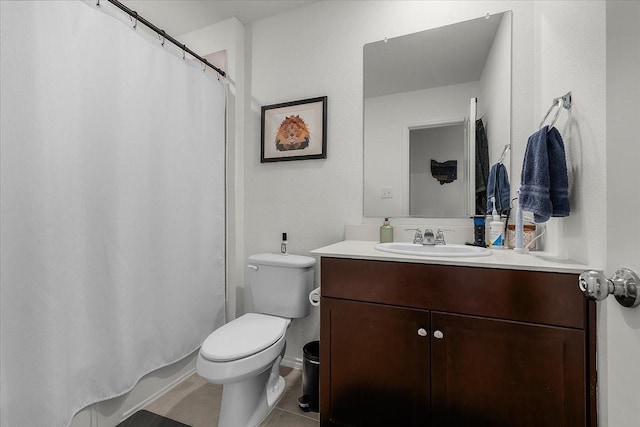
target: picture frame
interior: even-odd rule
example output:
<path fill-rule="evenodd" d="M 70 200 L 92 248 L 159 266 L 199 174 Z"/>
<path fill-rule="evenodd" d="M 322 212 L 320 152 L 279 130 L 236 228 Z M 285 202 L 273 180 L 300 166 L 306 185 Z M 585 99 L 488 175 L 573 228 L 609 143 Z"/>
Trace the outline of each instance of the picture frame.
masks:
<path fill-rule="evenodd" d="M 325 159 L 327 155 L 327 140 L 326 136 L 327 122 L 327 96 L 263 106 L 261 110 L 261 163 L 284 161 L 316 159 Z"/>

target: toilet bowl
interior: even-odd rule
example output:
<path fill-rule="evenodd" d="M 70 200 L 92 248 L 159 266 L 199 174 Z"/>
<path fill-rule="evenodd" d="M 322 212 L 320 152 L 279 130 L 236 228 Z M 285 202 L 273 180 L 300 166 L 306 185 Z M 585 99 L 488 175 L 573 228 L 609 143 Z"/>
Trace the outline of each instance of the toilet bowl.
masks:
<path fill-rule="evenodd" d="M 248 313 L 230 322 L 213 332 L 204 342 L 199 353 L 199 360 L 202 370 L 198 369 L 199 375 L 208 380 L 220 384 L 241 381 L 247 377 L 264 371 L 285 349 L 285 332 L 291 320 L 269 315 Z"/>
<path fill-rule="evenodd" d="M 211 334 L 204 342 L 197 359 L 197 373 L 211 383 L 223 384 L 223 395 L 218 426 L 256 426 L 266 417 L 282 396 L 285 386 L 284 380 L 279 374 L 279 367 L 286 348 L 285 334 L 291 320 L 269 315 L 248 313 L 228 323 Z"/>
<path fill-rule="evenodd" d="M 309 315 L 308 295 L 313 286 L 315 258 L 296 255 L 260 254 L 249 257 L 249 290 L 257 313 L 247 313 L 217 329 L 206 338 L 199 352 L 196 366 L 198 374 L 208 382 L 224 385 L 218 427 L 255 427 L 264 420 L 283 395 L 285 384 L 284 378 L 279 375 L 279 368 L 286 349 L 285 335 L 292 318 L 300 318 Z"/>

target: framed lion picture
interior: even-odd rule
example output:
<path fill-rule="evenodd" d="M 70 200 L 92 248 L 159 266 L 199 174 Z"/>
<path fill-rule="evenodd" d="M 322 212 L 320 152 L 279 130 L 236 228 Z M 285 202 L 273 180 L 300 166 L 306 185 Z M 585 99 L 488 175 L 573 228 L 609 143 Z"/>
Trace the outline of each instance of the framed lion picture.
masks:
<path fill-rule="evenodd" d="M 261 163 L 293 160 L 320 159 L 326 158 L 327 96 L 264 106 L 261 113 Z"/>

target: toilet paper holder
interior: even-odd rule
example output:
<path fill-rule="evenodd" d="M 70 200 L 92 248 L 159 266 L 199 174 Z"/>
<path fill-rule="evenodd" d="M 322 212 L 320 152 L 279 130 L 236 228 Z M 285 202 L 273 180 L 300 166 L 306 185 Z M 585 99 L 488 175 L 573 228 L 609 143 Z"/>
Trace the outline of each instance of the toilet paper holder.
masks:
<path fill-rule="evenodd" d="M 309 301 L 312 306 L 316 307 L 320 305 L 320 298 L 321 296 L 320 291 L 320 287 L 317 288 L 310 292 L 309 297 Z"/>
<path fill-rule="evenodd" d="M 579 287 L 586 297 L 598 301 L 602 301 L 609 295 L 614 295 L 617 301 L 624 307 L 637 307 L 640 303 L 640 279 L 635 272 L 627 268 L 620 268 L 615 272 L 613 276 L 609 279 L 601 272 L 593 270 L 586 271 L 580 274 L 579 279 Z"/>

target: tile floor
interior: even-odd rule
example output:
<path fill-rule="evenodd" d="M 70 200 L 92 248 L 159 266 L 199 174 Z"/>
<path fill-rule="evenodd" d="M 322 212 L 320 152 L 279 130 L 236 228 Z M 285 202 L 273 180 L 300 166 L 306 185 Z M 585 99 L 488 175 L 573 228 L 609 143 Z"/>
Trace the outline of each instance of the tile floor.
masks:
<path fill-rule="evenodd" d="M 165 394 L 145 407 L 144 409 L 194 427 L 213 427 L 217 426 L 222 389 L 221 385 L 209 384 L 195 373 Z M 304 412 L 299 409 L 297 399 L 302 393 L 302 370 L 281 367 L 281 375 L 285 378 L 286 386 L 284 394 L 280 401 L 260 427 L 319 427 L 319 414 L 314 412 Z"/>

